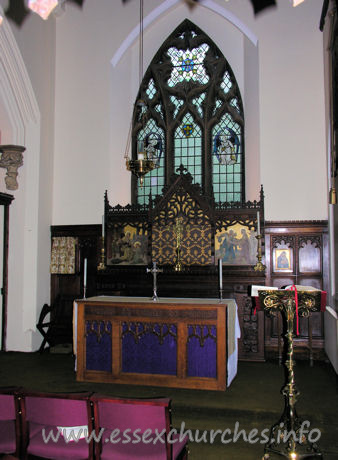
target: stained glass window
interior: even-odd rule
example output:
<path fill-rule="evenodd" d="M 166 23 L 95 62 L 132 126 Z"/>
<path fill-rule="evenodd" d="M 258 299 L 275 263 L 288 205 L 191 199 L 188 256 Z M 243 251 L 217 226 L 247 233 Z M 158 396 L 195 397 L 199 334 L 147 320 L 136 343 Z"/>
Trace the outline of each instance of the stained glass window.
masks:
<path fill-rule="evenodd" d="M 156 168 L 144 176 L 144 183 L 142 187 L 134 177 L 132 188 L 132 202 L 147 205 L 150 196 L 161 195 L 163 187 L 182 164 L 192 176 L 193 182 L 200 185 L 205 195 L 213 196 L 216 202 L 232 202 L 243 201 L 245 197 L 244 182 L 244 119 L 241 95 L 235 77 L 229 64 L 216 45 L 201 29 L 188 20 L 184 20 L 161 46 L 148 67 L 141 84 L 137 100 L 142 100 L 144 105 L 135 110 L 133 121 L 133 159 L 137 154 L 137 145 L 142 141 L 148 154 L 156 159 Z"/>

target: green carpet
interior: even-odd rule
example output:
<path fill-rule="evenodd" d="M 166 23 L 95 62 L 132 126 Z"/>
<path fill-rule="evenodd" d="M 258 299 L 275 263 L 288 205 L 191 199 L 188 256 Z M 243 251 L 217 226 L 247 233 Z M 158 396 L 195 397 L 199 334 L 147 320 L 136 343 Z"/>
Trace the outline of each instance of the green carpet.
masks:
<path fill-rule="evenodd" d="M 269 428 L 280 419 L 284 406 L 284 401 L 280 391 L 284 383 L 284 368 L 278 366 L 277 362 L 271 361 L 263 363 L 239 362 L 238 373 L 231 385 L 225 392 L 177 389 L 172 389 L 161 387 L 76 382 L 73 357 L 68 354 L 0 352 L 0 386 L 22 386 L 31 390 L 64 392 L 89 391 L 124 397 L 143 397 L 166 396 L 172 399 L 172 411 L 173 425 L 179 430 L 183 423 L 186 430 L 190 430 L 193 441 L 189 443 L 190 460 L 248 460 L 261 459 L 264 453 L 264 438 L 259 436 L 262 431 Z M 338 404 L 337 377 L 330 364 L 316 361 L 312 369 L 306 361 L 298 361 L 295 371 L 297 388 L 300 392 L 297 403 L 297 414 L 303 420 L 308 420 L 311 424 L 310 429 L 317 428 L 322 432 L 318 444 L 325 460 L 338 460 L 338 427 L 337 412 Z M 221 442 L 221 432 L 228 429 L 225 441 L 232 440 L 237 424 L 238 431 L 245 429 L 247 436 L 252 429 L 258 429 L 255 443 L 245 442 L 240 435 L 237 442 Z M 196 435 L 200 442 L 195 441 Z"/>

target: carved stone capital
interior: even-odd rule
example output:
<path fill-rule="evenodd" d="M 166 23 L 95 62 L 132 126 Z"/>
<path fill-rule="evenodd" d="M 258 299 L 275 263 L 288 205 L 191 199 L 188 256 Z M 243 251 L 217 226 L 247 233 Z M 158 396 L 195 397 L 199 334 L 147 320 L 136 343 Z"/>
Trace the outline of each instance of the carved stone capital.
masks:
<path fill-rule="evenodd" d="M 23 165 L 23 152 L 27 149 L 23 146 L 11 145 L 1 145 L 0 148 L 1 155 L 0 158 L 0 167 L 7 169 L 6 177 L 5 178 L 6 188 L 10 190 L 14 190 L 18 189 L 18 184 L 17 180 L 18 172 L 18 168 Z"/>

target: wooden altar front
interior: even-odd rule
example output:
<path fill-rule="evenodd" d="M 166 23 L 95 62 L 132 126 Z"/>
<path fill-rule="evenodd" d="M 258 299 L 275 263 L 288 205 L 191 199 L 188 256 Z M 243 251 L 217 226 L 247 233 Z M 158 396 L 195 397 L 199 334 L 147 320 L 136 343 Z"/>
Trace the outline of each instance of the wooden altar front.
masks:
<path fill-rule="evenodd" d="M 237 318 L 237 307 L 234 300 L 203 299 L 185 299 L 163 298 L 155 302 L 148 298 L 122 297 L 110 297 L 100 296 L 87 299 L 76 300 L 74 308 L 74 315 L 77 364 L 77 380 L 82 381 L 111 382 L 118 383 L 215 390 L 225 390 L 237 369 L 237 340 L 239 333 Z M 232 367 L 227 369 L 228 360 Z"/>

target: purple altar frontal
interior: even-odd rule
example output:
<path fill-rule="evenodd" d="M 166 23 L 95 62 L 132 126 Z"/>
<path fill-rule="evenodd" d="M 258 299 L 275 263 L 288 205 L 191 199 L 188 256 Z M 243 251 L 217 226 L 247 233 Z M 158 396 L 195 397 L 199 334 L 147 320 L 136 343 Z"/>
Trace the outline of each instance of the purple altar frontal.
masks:
<path fill-rule="evenodd" d="M 92 381 L 193 388 L 224 390 L 237 373 L 237 340 L 240 335 L 237 314 L 237 307 L 234 300 L 171 298 L 161 298 L 156 301 L 142 297 L 114 297 L 101 296 L 74 301 L 74 346 L 77 358 L 77 379 L 83 381 Z"/>

